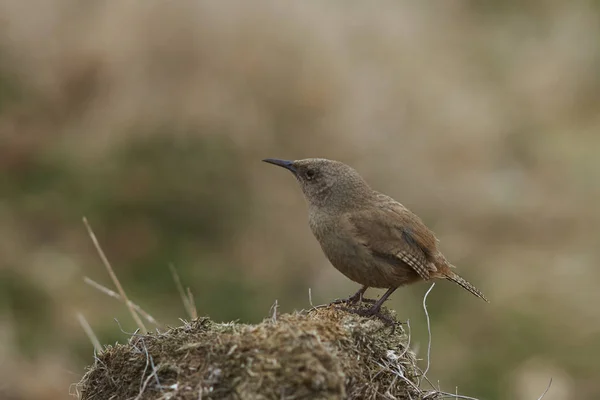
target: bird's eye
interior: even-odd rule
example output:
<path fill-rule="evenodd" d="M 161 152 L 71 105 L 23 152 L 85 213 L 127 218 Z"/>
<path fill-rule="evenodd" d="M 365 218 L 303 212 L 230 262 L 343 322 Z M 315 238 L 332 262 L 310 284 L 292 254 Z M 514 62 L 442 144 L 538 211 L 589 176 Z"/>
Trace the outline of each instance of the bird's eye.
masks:
<path fill-rule="evenodd" d="M 315 171 L 311 169 L 310 169 L 305 172 L 305 175 L 308 180 L 309 180 L 313 179 L 315 175 Z"/>

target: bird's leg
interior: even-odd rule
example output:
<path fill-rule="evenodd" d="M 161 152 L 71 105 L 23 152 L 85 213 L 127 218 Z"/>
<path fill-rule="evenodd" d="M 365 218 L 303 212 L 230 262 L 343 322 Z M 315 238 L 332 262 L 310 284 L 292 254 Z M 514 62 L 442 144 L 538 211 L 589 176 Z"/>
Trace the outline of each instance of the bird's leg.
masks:
<path fill-rule="evenodd" d="M 347 310 L 353 312 L 359 315 L 368 317 L 369 316 L 376 316 L 384 322 L 390 325 L 396 323 L 392 319 L 385 315 L 381 314 L 380 310 L 382 305 L 397 288 L 395 287 L 388 289 L 384 295 L 370 308 L 365 310 L 361 309 L 353 310 Z"/>
<path fill-rule="evenodd" d="M 371 315 L 375 315 L 379 314 L 382 305 L 397 288 L 398 287 L 393 287 L 389 289 L 388 289 L 380 299 L 369 309 L 365 310 L 365 314 L 366 316 Z"/>
<path fill-rule="evenodd" d="M 369 287 L 365 285 L 360 289 L 353 295 L 345 299 L 339 299 L 335 300 L 330 304 L 339 304 L 341 303 L 354 304 L 360 301 L 370 303 L 375 303 L 376 301 L 372 299 L 366 299 L 362 297 L 367 289 Z"/>
<path fill-rule="evenodd" d="M 358 290 L 355 294 L 351 296 L 347 299 L 344 301 L 347 303 L 353 304 L 363 300 L 363 296 L 365 292 L 368 288 L 365 284 L 361 289 Z M 369 299 L 364 299 L 367 300 Z"/>

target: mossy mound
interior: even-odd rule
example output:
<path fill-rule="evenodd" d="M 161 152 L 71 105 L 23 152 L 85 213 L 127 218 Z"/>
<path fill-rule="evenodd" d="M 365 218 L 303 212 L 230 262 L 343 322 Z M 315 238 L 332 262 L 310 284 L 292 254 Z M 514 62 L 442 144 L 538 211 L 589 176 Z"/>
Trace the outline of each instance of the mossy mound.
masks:
<path fill-rule="evenodd" d="M 162 333 L 132 336 L 128 344 L 107 347 L 98 357 L 77 387 L 81 400 L 93 399 L 361 399 L 436 399 L 435 393 L 425 393 L 416 386 L 419 373 L 414 354 L 407 348 L 407 338 L 401 328 L 393 329 L 376 319 L 364 318 L 334 306 L 322 308 L 282 315 L 267 319 L 256 325 L 229 323 L 221 324 L 202 318 Z"/>

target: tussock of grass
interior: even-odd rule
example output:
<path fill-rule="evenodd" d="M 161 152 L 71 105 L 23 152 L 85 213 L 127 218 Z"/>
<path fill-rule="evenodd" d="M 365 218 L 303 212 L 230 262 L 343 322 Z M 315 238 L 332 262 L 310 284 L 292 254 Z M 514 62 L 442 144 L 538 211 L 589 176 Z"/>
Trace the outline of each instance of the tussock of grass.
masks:
<path fill-rule="evenodd" d="M 216 323 L 207 318 L 201 318 L 164 332 L 132 336 L 127 344 L 105 347 L 78 386 L 79 398 L 84 399 L 348 399 L 436 399 L 434 392 L 428 395 L 417 387 L 419 372 L 414 354 L 407 348 L 408 337 L 399 327 L 394 330 L 377 319 L 364 318 L 333 306 L 271 317 L 256 325 L 229 323 Z"/>

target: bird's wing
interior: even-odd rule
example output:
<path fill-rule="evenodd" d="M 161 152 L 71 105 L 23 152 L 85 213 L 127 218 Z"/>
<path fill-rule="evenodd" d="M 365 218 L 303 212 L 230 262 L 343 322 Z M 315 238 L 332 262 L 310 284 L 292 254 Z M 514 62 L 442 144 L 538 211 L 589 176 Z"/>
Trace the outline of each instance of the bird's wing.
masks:
<path fill-rule="evenodd" d="M 361 244 L 368 248 L 373 255 L 387 260 L 392 263 L 403 262 L 416 271 L 423 279 L 427 280 L 431 278 L 431 273 L 437 271 L 433 262 L 437 253 L 437 239 L 431 231 L 424 224 L 419 217 L 400 204 L 392 200 L 386 201 L 373 208 L 347 214 L 348 221 L 354 229 L 356 236 Z"/>

